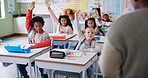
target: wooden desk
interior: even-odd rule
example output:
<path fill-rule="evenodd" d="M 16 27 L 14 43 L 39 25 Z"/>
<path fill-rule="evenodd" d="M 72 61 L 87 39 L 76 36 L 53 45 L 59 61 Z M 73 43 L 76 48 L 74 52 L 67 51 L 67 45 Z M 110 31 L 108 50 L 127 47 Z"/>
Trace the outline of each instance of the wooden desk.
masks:
<path fill-rule="evenodd" d="M 49 33 L 49 36 L 59 36 L 57 35 L 62 36 L 66 36 L 66 39 L 54 39 L 54 45 L 64 45 L 64 48 L 66 48 L 66 44 L 70 41 L 68 40 L 76 36 L 76 34 L 59 34 L 53 33 Z"/>
<path fill-rule="evenodd" d="M 30 78 L 34 78 L 32 77 L 31 62 L 35 61 L 33 59 L 38 56 L 44 53 L 49 51 L 50 49 L 50 47 L 43 47 L 45 48 L 31 49 L 31 52 L 29 53 L 12 53 L 8 52 L 5 48 L 0 48 L 0 61 L 2 62 L 6 62 L 20 64 L 27 64 L 28 62 L 29 70 L 29 74 Z"/>
<path fill-rule="evenodd" d="M 86 78 L 85 76 L 85 72 L 88 67 L 90 67 L 95 61 L 96 67 L 96 74 L 97 72 L 98 67 L 97 64 L 97 60 L 98 58 L 97 53 L 95 53 L 87 52 L 87 56 L 86 54 L 83 54 L 81 58 L 69 59 L 65 57 L 64 59 L 60 59 L 50 58 L 49 56 L 49 52 L 44 54 L 40 56 L 39 56 L 33 60 L 35 60 L 35 68 L 36 78 L 38 78 L 38 70 L 37 72 L 38 68 L 38 67 L 43 68 L 57 70 L 66 71 L 79 73 L 82 72 L 82 78 Z M 97 74 L 96 77 L 97 78 Z"/>

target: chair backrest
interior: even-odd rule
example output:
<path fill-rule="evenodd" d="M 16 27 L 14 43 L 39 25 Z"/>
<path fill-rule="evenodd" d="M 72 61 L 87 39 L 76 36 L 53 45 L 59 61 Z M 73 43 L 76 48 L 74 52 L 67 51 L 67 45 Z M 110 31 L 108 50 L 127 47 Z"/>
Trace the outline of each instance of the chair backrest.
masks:
<path fill-rule="evenodd" d="M 74 49 L 74 50 L 78 50 L 79 48 L 82 43 L 82 41 L 86 38 L 83 36 L 81 36 L 78 43 L 76 45 Z"/>
<path fill-rule="evenodd" d="M 54 47 L 54 39 L 53 38 L 49 38 L 51 39 L 51 49 L 55 48 Z"/>

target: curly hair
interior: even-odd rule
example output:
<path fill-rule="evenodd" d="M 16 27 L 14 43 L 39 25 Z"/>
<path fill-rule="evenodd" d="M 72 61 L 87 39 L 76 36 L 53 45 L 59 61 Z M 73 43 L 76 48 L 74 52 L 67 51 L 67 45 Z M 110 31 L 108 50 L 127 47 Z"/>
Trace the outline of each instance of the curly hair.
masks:
<path fill-rule="evenodd" d="M 38 16 L 37 16 L 33 18 L 32 18 L 30 22 L 30 24 L 33 28 L 35 22 L 40 22 L 43 26 L 45 22 L 42 17 Z"/>
<path fill-rule="evenodd" d="M 85 22 L 85 30 L 88 26 L 87 22 L 88 24 L 88 20 L 89 22 L 90 20 L 94 22 L 94 27 L 93 27 L 95 30 L 96 26 L 97 26 L 94 18 L 88 18 Z"/>
<path fill-rule="evenodd" d="M 61 19 L 64 18 L 67 20 L 66 26 L 70 26 L 72 29 L 73 30 L 72 24 L 70 19 L 68 15 L 63 15 L 59 16 L 59 22 L 61 26 L 62 24 L 61 23 Z"/>

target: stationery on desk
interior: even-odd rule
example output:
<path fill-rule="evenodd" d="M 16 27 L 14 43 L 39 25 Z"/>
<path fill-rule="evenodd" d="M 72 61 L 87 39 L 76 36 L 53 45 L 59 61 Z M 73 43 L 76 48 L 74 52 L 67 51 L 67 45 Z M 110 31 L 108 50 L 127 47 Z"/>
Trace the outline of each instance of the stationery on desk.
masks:
<path fill-rule="evenodd" d="M 67 56 L 67 57 L 76 58 L 82 57 L 83 53 L 84 52 L 80 52 L 76 50 L 69 50 Z"/>
<path fill-rule="evenodd" d="M 96 41 L 99 43 L 104 43 L 105 39 L 105 36 L 95 36 Z"/>
<path fill-rule="evenodd" d="M 53 33 L 49 33 L 49 36 L 54 39 L 59 40 L 64 40 L 69 39 L 75 36 L 77 34 L 59 34 Z"/>
<path fill-rule="evenodd" d="M 61 51 L 65 52 L 66 56 L 66 57 L 71 58 L 78 58 L 82 57 L 83 53 L 85 56 L 84 52 L 81 52 L 77 50 L 73 50 L 65 49 L 53 49 L 53 51 Z"/>
<path fill-rule="evenodd" d="M 4 47 L 8 52 L 15 53 L 30 53 L 30 49 L 31 51 L 30 47 L 31 45 L 30 44 L 20 45 L 11 45 L 13 44 L 5 46 Z"/>

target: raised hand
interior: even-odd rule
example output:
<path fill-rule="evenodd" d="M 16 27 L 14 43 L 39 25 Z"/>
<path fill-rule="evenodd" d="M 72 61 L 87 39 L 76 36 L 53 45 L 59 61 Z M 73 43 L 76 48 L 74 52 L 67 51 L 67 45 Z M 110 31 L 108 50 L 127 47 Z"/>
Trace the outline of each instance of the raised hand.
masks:
<path fill-rule="evenodd" d="M 45 0 L 45 4 L 48 9 L 50 9 L 50 4 L 52 4 L 47 1 L 49 0 Z"/>
<path fill-rule="evenodd" d="M 76 14 L 77 16 L 80 11 L 79 9 L 75 14 Z"/>
<path fill-rule="evenodd" d="M 32 11 L 35 7 L 35 1 L 32 1 L 30 5 L 30 6 L 29 10 Z"/>

